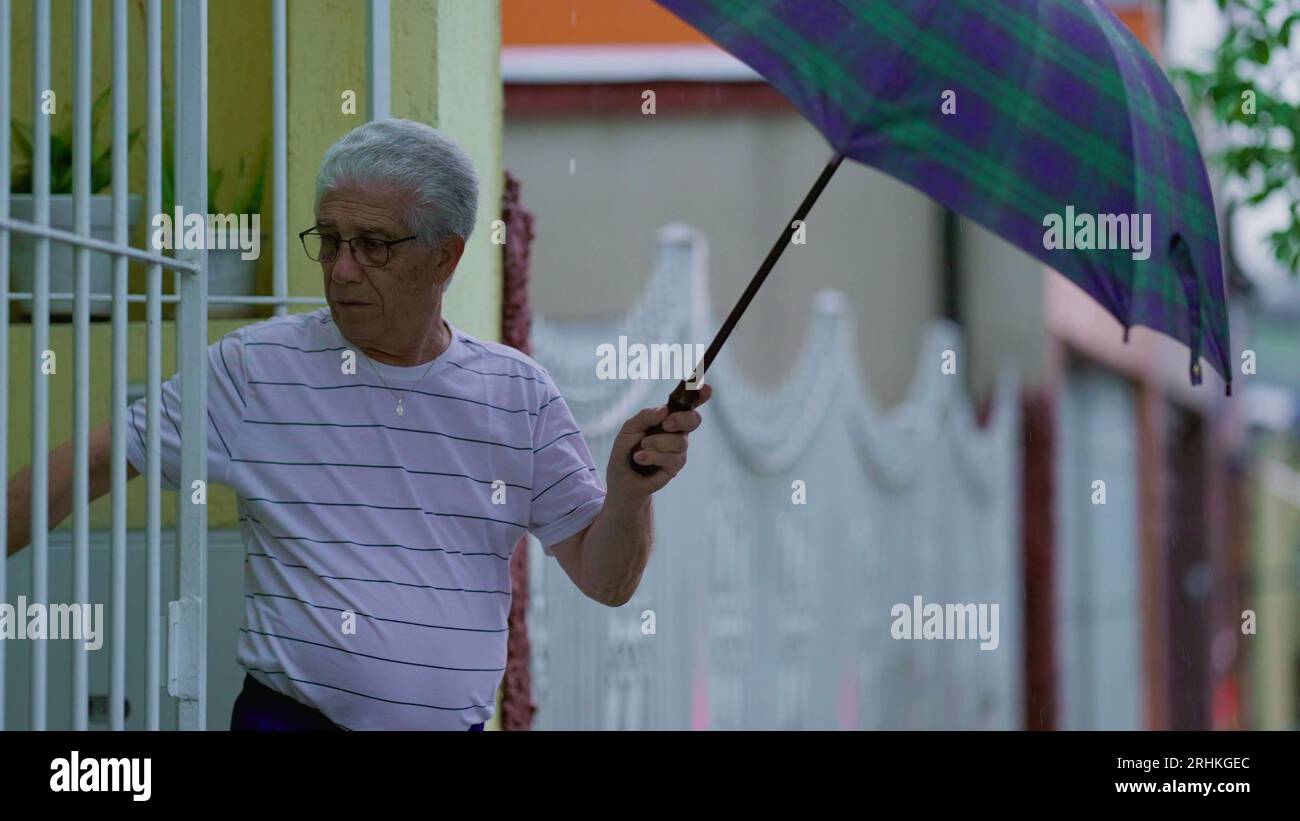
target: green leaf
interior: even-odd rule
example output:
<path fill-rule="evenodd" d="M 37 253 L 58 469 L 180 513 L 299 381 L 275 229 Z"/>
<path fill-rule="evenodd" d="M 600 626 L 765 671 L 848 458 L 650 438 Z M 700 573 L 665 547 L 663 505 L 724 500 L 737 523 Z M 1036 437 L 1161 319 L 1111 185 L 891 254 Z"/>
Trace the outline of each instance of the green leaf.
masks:
<path fill-rule="evenodd" d="M 224 173 L 221 169 L 214 169 L 210 167 L 208 173 L 208 213 L 213 214 L 219 213 L 216 204 L 216 195 L 223 179 Z"/>
<path fill-rule="evenodd" d="M 1250 59 L 1261 65 L 1268 65 L 1270 57 L 1270 48 L 1268 42 L 1262 39 L 1258 39 L 1252 44 L 1249 53 Z"/>
<path fill-rule="evenodd" d="M 28 159 L 32 157 L 32 145 L 34 138 L 31 127 L 24 123 L 14 120 L 11 125 L 12 140 Z"/>
<path fill-rule="evenodd" d="M 108 103 L 111 92 L 111 87 L 105 87 L 92 103 L 92 122 L 95 122 L 102 114 L 104 106 Z"/>
<path fill-rule="evenodd" d="M 236 203 L 235 213 L 244 214 L 260 214 L 263 200 L 266 174 L 266 167 L 269 154 L 266 141 L 264 140 L 258 155 L 258 160 L 248 187 Z M 243 164 L 241 160 L 241 177 L 242 175 Z"/>
<path fill-rule="evenodd" d="M 1284 46 L 1289 47 L 1291 27 L 1300 21 L 1300 12 L 1291 14 L 1287 17 L 1279 28 L 1278 37 L 1279 42 Z"/>
<path fill-rule="evenodd" d="M 30 166 L 17 166 L 12 170 L 11 181 L 11 193 L 32 193 L 32 175 Z"/>
<path fill-rule="evenodd" d="M 50 170 L 50 193 L 71 194 L 75 175 L 74 158 L 74 118 L 62 117 L 63 128 L 57 131 L 51 130 L 49 146 Z M 96 152 L 95 135 L 105 107 L 110 100 L 111 88 L 106 88 L 93 100 L 91 113 L 92 159 L 90 164 L 92 193 L 99 193 L 111 183 L 111 145 Z M 33 151 L 34 134 L 30 126 L 14 120 L 10 123 L 15 147 L 30 159 Z M 27 191 L 31 191 L 31 171 L 29 166 L 21 178 L 15 174 L 11 188 L 17 192 L 22 184 Z M 138 128 L 128 136 L 128 149 L 134 144 L 140 130 Z"/>

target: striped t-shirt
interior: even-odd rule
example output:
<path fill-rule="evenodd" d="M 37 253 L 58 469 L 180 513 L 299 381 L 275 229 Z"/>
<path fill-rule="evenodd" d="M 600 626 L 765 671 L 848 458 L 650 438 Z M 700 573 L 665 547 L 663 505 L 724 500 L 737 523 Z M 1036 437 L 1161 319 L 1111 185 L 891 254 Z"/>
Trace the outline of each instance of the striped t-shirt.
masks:
<path fill-rule="evenodd" d="M 371 361 L 341 334 L 326 308 L 240 327 L 209 348 L 207 479 L 231 486 L 237 493 L 241 532 L 246 546 L 244 617 L 237 660 L 255 679 L 351 729 L 463 729 L 489 718 L 506 663 L 507 619 L 511 601 L 510 558 L 524 532 L 532 532 L 546 549 L 587 527 L 601 509 L 606 491 L 570 411 L 545 369 L 513 348 L 477 339 L 450 325 L 454 341 L 433 363 L 400 368 Z M 179 468 L 179 380 L 175 376 L 162 387 L 160 470 L 165 487 L 177 488 Z M 128 459 L 144 473 L 145 404 L 133 404 Z M 397 415 L 395 395 L 402 397 L 403 415 Z"/>

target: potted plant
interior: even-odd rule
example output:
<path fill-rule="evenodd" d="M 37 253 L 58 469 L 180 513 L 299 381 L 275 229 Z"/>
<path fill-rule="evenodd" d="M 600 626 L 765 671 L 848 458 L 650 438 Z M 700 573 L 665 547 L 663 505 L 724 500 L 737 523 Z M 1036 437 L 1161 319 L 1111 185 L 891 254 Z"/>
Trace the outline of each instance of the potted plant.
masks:
<path fill-rule="evenodd" d="M 208 256 L 208 292 L 210 297 L 214 295 L 250 295 L 256 292 L 258 258 L 244 259 L 242 249 L 232 248 L 210 250 Z M 267 247 L 268 234 L 260 231 L 260 215 L 264 188 L 267 151 L 263 149 L 246 187 L 237 194 L 232 213 L 239 215 L 247 214 L 251 220 L 254 215 L 258 215 L 258 249 Z M 257 315 L 256 306 L 214 302 L 210 304 L 208 315 L 222 317 Z M 245 161 L 240 159 L 237 179 L 244 179 Z M 210 191 L 214 192 L 222 180 L 219 173 L 214 183 L 210 183 Z"/>
<path fill-rule="evenodd" d="M 72 123 L 70 117 L 63 131 L 50 134 L 50 227 L 71 232 L 75 231 L 73 185 L 74 176 Z M 113 240 L 112 196 L 101 193 L 112 183 L 112 146 L 93 145 L 90 173 L 90 236 L 105 241 Z M 32 192 L 33 133 L 29 125 L 14 120 L 11 127 L 16 155 L 25 155 L 26 162 L 13 168 L 11 187 L 11 216 L 16 220 L 34 221 L 34 196 Z M 11 266 L 14 290 L 31 292 L 34 288 L 35 242 L 32 236 L 15 232 L 12 237 Z M 75 288 L 75 246 L 52 241 L 49 246 L 49 287 L 51 292 L 72 292 Z M 112 257 L 92 250 L 89 263 L 91 293 L 108 293 L 112 291 Z M 109 89 L 105 89 L 94 101 L 91 116 L 92 139 L 98 128 L 103 109 L 109 98 Z M 66 318 L 73 316 L 73 300 L 51 300 L 50 316 Z M 135 228 L 142 197 L 131 194 L 128 198 L 128 234 Z M 95 301 L 90 304 L 90 316 L 101 318 L 111 317 L 111 302 Z M 30 316 L 32 308 L 30 300 L 19 303 L 24 315 Z M 128 151 L 139 135 L 139 128 L 128 135 Z"/>
<path fill-rule="evenodd" d="M 243 251 L 237 247 L 209 248 L 207 258 L 209 297 L 228 295 L 254 295 L 257 287 L 257 258 L 243 259 Z M 235 180 L 244 180 L 247 169 L 251 174 L 244 188 L 236 193 L 231 214 L 260 215 L 265 183 L 265 172 L 268 152 L 264 143 L 253 168 L 248 170 L 246 160 L 240 160 Z M 171 118 L 164 102 L 162 192 L 164 213 L 174 215 L 174 169 L 172 149 Z M 234 317 L 256 315 L 256 306 L 233 303 L 209 302 L 209 317 Z M 222 170 L 209 167 L 207 214 L 218 215 L 217 194 L 225 177 Z M 258 248 L 265 248 L 268 235 L 259 229 Z"/>

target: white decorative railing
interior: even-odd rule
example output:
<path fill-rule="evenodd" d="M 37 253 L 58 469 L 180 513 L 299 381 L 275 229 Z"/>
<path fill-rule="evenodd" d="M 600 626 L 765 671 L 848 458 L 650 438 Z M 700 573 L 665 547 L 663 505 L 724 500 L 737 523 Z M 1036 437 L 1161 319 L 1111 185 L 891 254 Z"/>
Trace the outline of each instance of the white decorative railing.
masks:
<path fill-rule="evenodd" d="M 937 322 L 928 332 L 908 398 L 893 410 L 878 409 L 859 376 L 853 321 L 839 292 L 817 294 L 814 323 L 790 379 L 775 389 L 758 389 L 743 380 L 726 348 L 706 375 L 716 392 L 691 443 L 689 467 L 655 498 L 655 550 L 638 592 L 626 606 L 612 610 L 585 598 L 532 541 L 530 626 L 538 729 L 699 729 L 1014 728 L 1021 726 L 1023 622 L 1019 553 L 1019 460 L 1016 385 L 1007 374 L 999 381 L 989 426 L 979 430 L 960 378 L 941 371 L 944 350 L 961 351 L 956 326 Z M 694 230 L 676 224 L 659 230 L 656 267 L 641 302 L 620 319 L 598 324 L 557 323 L 539 315 L 533 329 L 534 357 L 549 370 L 570 406 L 603 475 L 613 437 L 624 420 L 642 408 L 663 403 L 676 380 L 598 380 L 595 348 L 625 335 L 629 342 L 707 342 L 716 326 L 708 300 L 706 243 Z M 998 604 L 998 647 L 981 651 L 978 640 L 894 640 L 891 607 L 920 595 L 925 603 Z M 795 504 L 795 481 L 804 482 L 806 503 Z"/>

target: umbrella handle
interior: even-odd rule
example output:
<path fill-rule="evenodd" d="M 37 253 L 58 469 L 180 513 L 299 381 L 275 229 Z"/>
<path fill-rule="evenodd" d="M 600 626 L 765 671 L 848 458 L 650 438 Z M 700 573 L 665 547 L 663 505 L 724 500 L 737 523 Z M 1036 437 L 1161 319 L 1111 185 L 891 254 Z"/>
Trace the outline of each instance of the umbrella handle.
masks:
<path fill-rule="evenodd" d="M 666 403 L 670 414 L 682 411 L 692 410 L 698 402 L 700 397 L 698 389 L 689 389 L 685 381 L 681 381 L 670 395 Z M 652 476 L 662 469 L 656 465 L 647 465 L 638 463 L 634 460 L 635 454 L 643 448 L 639 443 L 629 454 L 628 461 L 631 469 L 642 476 Z M 647 430 L 643 436 L 650 436 L 664 432 L 661 422 Z"/>

